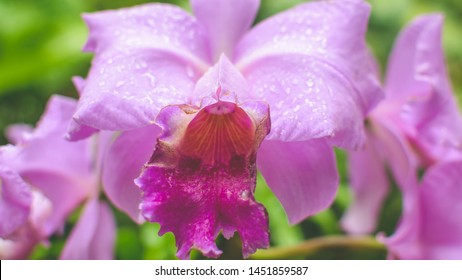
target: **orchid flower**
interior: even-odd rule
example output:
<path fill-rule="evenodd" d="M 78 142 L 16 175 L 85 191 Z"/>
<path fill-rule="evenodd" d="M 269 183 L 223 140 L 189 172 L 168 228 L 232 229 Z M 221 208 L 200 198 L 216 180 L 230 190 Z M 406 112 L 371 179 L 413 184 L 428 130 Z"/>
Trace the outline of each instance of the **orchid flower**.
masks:
<path fill-rule="evenodd" d="M 389 63 L 385 88 L 386 97 L 370 114 L 368 118 L 369 128 L 367 132 L 368 140 L 364 151 L 350 153 L 350 167 L 354 202 L 343 219 L 343 226 L 348 232 L 360 234 L 372 232 L 375 228 L 381 205 L 388 192 L 389 184 L 385 168 L 388 166 L 403 194 L 403 216 L 397 231 L 391 240 L 402 240 L 403 244 L 395 245 L 400 246 L 436 247 L 436 239 L 453 234 L 441 233 L 439 238 L 434 231 L 429 231 L 431 225 L 446 225 L 445 228 L 454 227 L 455 234 L 461 237 L 459 228 L 462 224 L 452 217 L 450 213 L 444 213 L 443 209 L 456 209 L 462 197 L 457 182 L 458 175 L 452 170 L 461 165 L 455 162 L 462 160 L 462 118 L 457 107 L 446 72 L 441 42 L 442 17 L 438 15 L 426 15 L 415 19 L 400 35 L 395 44 Z M 400 249 L 396 255 L 401 258 L 452 258 L 442 252 L 424 252 L 415 248 L 413 252 L 406 253 Z M 412 234 L 422 237 L 412 240 L 399 238 L 404 231 L 408 236 Z M 417 177 L 419 169 L 425 171 L 425 175 L 419 184 Z M 446 171 L 448 177 L 439 186 L 435 178 L 443 178 Z M 459 245 L 462 238 L 456 238 Z M 393 251 L 394 245 L 389 248 Z"/>
<path fill-rule="evenodd" d="M 247 257 L 258 249 L 269 247 L 268 221 L 265 208 L 254 200 L 257 165 L 268 184 L 285 208 L 290 222 L 295 223 L 328 207 L 335 196 L 338 180 L 332 145 L 354 150 L 364 143 L 363 119 L 381 97 L 380 85 L 372 72 L 364 38 L 370 7 L 362 1 L 320 1 L 301 5 L 270 18 L 249 30 L 259 6 L 259 0 L 221 0 L 215 1 L 191 0 L 194 17 L 177 7 L 164 4 L 150 4 L 129 8 L 83 15 L 91 33 L 84 49 L 95 54 L 68 137 L 72 140 L 83 139 L 97 130 L 122 132 L 113 145 L 117 147 L 108 153 L 129 153 L 133 161 L 141 157 L 146 163 L 136 183 L 142 191 L 141 212 L 148 221 L 161 223 L 160 234 L 170 231 L 175 234 L 179 258 L 188 258 L 192 247 L 211 258 L 221 254 L 214 241 L 221 231 L 226 239 L 238 232 L 242 241 L 243 255 Z M 119 172 L 110 175 L 128 183 L 123 185 L 109 184 L 107 188 L 120 193 L 126 192 L 135 167 L 123 161 L 111 162 Z"/>
<path fill-rule="evenodd" d="M 38 243 L 46 243 L 50 236 L 62 231 L 68 215 L 86 199 L 86 206 L 77 225 L 72 231 L 62 254 L 62 258 L 83 259 L 112 259 L 115 234 L 115 225 L 112 213 L 106 203 L 98 201 L 98 170 L 100 165 L 93 155 L 94 139 L 77 142 L 70 142 L 63 139 L 76 106 L 76 101 L 65 97 L 55 96 L 50 99 L 45 113 L 35 129 L 25 125 L 14 125 L 9 128 L 8 135 L 14 145 L 0 146 L 0 181 L 2 185 L 0 209 L 0 255 L 2 259 L 22 259 L 27 257 Z"/>

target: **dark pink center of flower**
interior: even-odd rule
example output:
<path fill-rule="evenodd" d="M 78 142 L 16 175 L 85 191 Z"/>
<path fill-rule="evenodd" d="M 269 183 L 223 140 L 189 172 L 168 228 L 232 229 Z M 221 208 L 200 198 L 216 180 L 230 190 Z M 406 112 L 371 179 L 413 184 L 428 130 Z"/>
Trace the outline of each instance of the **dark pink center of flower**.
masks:
<path fill-rule="evenodd" d="M 162 110 L 157 120 L 158 124 L 163 128 L 164 133 L 158 140 L 156 149 L 136 182 L 142 190 L 143 198 L 141 205 L 141 212 L 147 220 L 161 224 L 160 234 L 169 231 L 174 233 L 178 248 L 177 257 L 188 258 L 190 250 L 196 248 L 209 257 L 218 257 L 221 253 L 214 242 L 220 231 L 225 238 L 230 238 L 237 230 L 242 240 L 243 255 L 247 257 L 259 248 L 269 247 L 269 239 L 267 215 L 264 207 L 255 201 L 253 196 L 256 179 L 256 150 L 269 131 L 269 120 L 267 104 L 255 103 L 246 110 L 234 103 L 219 101 L 198 111 L 197 108 L 185 105 L 167 107 Z"/>
<path fill-rule="evenodd" d="M 198 112 L 194 119 L 190 122 L 186 130 L 184 137 L 181 142 L 179 148 L 180 153 L 185 156 L 201 159 L 203 164 L 214 166 L 214 165 L 221 164 L 227 165 L 234 156 L 248 156 L 252 151 L 253 144 L 255 140 L 255 127 L 252 121 L 244 110 L 238 107 L 236 104 L 228 102 L 219 102 L 209 106 Z"/>

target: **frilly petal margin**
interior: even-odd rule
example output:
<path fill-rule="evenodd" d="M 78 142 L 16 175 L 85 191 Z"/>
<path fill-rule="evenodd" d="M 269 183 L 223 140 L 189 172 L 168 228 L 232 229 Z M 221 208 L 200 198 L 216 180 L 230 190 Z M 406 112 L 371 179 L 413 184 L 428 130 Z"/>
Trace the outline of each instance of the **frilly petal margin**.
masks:
<path fill-rule="evenodd" d="M 161 131 L 157 125 L 152 125 L 134 130 L 122 132 L 110 145 L 104 159 L 102 174 L 103 187 L 106 194 L 112 203 L 129 215 L 134 221 L 139 223 L 143 221 L 139 209 L 139 204 L 141 200 L 141 195 L 139 189 L 134 183 L 134 179 L 140 175 L 143 166 L 149 159 L 154 150 L 157 138 Z"/>
<path fill-rule="evenodd" d="M 27 222 L 31 208 L 32 198 L 31 189 L 16 172 L 4 166 L 0 166 L 0 238 L 4 238 L 14 233 L 19 228 Z M 2 151 L 0 149 L 0 156 L 2 155 Z"/>
<path fill-rule="evenodd" d="M 462 188 L 460 188 L 460 183 L 462 179 L 462 161 L 446 162 L 435 165 L 428 169 L 415 193 L 406 201 L 412 203 L 412 205 L 407 205 L 403 214 L 403 218 L 395 234 L 388 238 L 380 238 L 388 247 L 393 257 L 403 259 L 462 259 L 462 223 L 460 217 L 462 210 L 462 205 L 460 202 L 462 198 Z"/>
<path fill-rule="evenodd" d="M 241 37 L 251 26 L 258 10 L 260 4 L 260 0 L 216 0 L 212 2 L 205 0 L 191 0 L 192 8 L 196 17 L 203 25 L 207 32 L 213 61 L 217 60 L 222 53 L 232 57 L 234 47 Z"/>
<path fill-rule="evenodd" d="M 260 147 L 257 159 L 258 167 L 268 185 L 277 197 L 284 207 L 290 222 L 295 223 L 328 207 L 332 202 L 335 196 L 338 186 L 338 176 L 334 154 L 332 149 L 323 139 L 299 142 L 264 141 Z"/>
<path fill-rule="evenodd" d="M 88 260 L 102 260 L 113 259 L 114 255 L 114 250 L 116 227 L 115 221 L 111 209 L 106 203 L 93 199 L 87 203 L 79 220 L 73 230 L 72 230 L 61 254 L 61 259 Z"/>
<path fill-rule="evenodd" d="M 157 123 L 163 128 L 163 134 L 159 139 L 154 153 L 141 175 L 136 181 L 143 193 L 141 210 L 146 220 L 161 223 L 160 235 L 170 231 L 175 235 L 178 249 L 177 256 L 182 259 L 188 258 L 191 248 L 197 248 L 209 257 L 218 257 L 221 253 L 214 242 L 221 230 L 225 238 L 231 238 L 236 230 L 239 234 L 242 241 L 243 257 L 247 257 L 259 248 L 269 247 L 269 237 L 267 215 L 264 207 L 256 202 L 253 196 L 256 180 L 255 156 L 259 145 L 269 130 L 268 106 L 249 104 L 238 105 L 228 102 L 219 101 L 202 109 L 186 106 L 170 106 L 162 110 L 157 119 Z M 250 142 L 240 137 L 249 130 L 254 134 Z"/>

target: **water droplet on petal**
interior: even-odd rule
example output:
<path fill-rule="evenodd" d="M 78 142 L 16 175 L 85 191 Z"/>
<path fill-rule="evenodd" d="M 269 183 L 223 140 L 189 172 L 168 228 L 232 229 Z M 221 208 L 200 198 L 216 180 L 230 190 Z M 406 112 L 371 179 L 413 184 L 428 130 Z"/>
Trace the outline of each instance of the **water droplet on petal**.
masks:
<path fill-rule="evenodd" d="M 189 64 L 186 69 L 186 73 L 189 78 L 193 78 L 195 74 L 194 70 Z"/>

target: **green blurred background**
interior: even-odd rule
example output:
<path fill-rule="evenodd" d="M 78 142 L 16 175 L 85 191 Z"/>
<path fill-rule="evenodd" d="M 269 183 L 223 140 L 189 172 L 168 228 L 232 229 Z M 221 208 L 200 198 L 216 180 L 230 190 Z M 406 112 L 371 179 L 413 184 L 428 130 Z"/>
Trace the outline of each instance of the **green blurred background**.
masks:
<path fill-rule="evenodd" d="M 0 132 L 9 124 L 16 123 L 35 124 L 42 112 L 51 93 L 78 97 L 71 81 L 72 76 L 85 76 L 88 70 L 92 55 L 80 52 L 88 33 L 87 29 L 80 17 L 81 13 L 130 6 L 153 1 L 126 0 L 0 0 Z M 367 40 L 384 70 L 386 66 L 386 61 L 396 35 L 403 26 L 418 14 L 438 12 L 445 14 L 444 38 L 443 42 L 452 83 L 460 105 L 462 90 L 462 0 L 371 0 L 372 10 Z M 271 241 L 273 246 L 290 246 L 316 236 L 342 234 L 338 221 L 350 200 L 347 185 L 345 153 L 337 151 L 341 180 L 341 187 L 335 202 L 331 208 L 295 226 L 288 225 L 285 215 L 280 204 L 269 190 L 260 176 L 257 188 L 257 199 L 265 205 L 270 215 Z M 117 234 L 116 257 L 120 259 L 174 259 L 175 249 L 173 236 L 169 233 L 162 237 L 157 237 L 158 225 L 146 224 L 140 227 L 132 223 L 124 214 L 117 212 L 117 221 L 119 229 Z M 380 251 L 333 249 L 309 255 L 295 256 L 293 258 L 335 259 L 356 258 L 385 258 L 385 252 Z M 392 233 L 400 211 L 400 197 L 398 191 L 394 190 L 387 200 L 378 231 L 382 231 L 388 234 Z M 54 236 L 50 247 L 39 246 L 31 257 L 41 259 L 53 259 L 58 257 L 66 236 L 77 219 L 79 211 L 75 211 L 66 227 L 64 236 Z M 276 13 L 305 1 L 295 0 L 263 0 L 257 21 L 262 20 Z M 227 241 L 220 239 L 219 244 L 224 250 L 223 258 L 240 258 L 239 240 Z M 161 1 L 170 2 L 190 10 L 189 3 L 185 0 Z M 7 143 L 5 137 L 0 135 L 0 145 Z M 194 253 L 192 258 L 200 258 L 200 254 Z"/>

